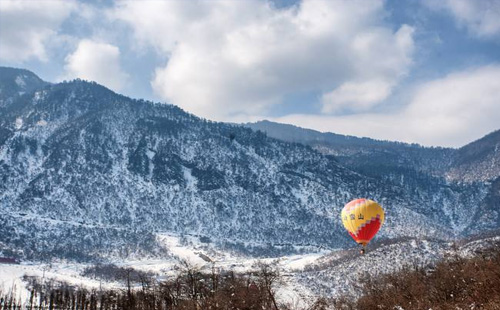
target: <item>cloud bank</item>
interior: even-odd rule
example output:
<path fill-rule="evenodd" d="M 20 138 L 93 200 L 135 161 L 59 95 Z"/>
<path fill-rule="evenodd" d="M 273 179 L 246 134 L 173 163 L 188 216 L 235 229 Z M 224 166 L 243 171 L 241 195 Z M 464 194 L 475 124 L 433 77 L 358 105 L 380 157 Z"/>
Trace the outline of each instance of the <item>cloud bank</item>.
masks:
<path fill-rule="evenodd" d="M 497 84 L 500 79 L 500 65 L 489 65 L 450 74 L 442 78 L 423 83 L 416 88 L 409 103 L 398 112 L 386 114 L 364 113 L 344 116 L 304 115 L 292 115 L 273 119 L 280 122 L 290 123 L 309 128 L 359 136 L 367 136 L 380 139 L 390 139 L 409 142 L 415 142 L 430 146 L 441 146 L 460 147 L 493 131 L 498 129 L 500 110 L 500 89 Z"/>
<path fill-rule="evenodd" d="M 85 39 L 80 41 L 75 51 L 66 57 L 66 61 L 64 78 L 69 79 L 80 78 L 97 82 L 115 91 L 119 91 L 123 89 L 129 77 L 127 73 L 123 71 L 120 65 L 120 53 L 119 48 L 110 44 L 92 41 L 92 40 Z"/>
<path fill-rule="evenodd" d="M 499 64 L 485 65 L 487 61 L 471 62 L 481 66 L 458 72 L 450 65 L 443 70 L 433 62 L 427 63 L 421 44 L 422 29 L 401 23 L 398 6 L 382 0 L 303 0 L 292 6 L 277 9 L 272 1 L 262 0 L 237 1 L 125 0 L 106 3 L 50 0 L 24 1 L 0 0 L 0 60 L 8 65 L 36 64 L 62 79 L 82 78 L 96 81 L 116 91 L 136 92 L 140 83 L 148 93 L 150 87 L 159 98 L 179 106 L 197 115 L 216 120 L 243 122 L 267 118 L 320 130 L 433 145 L 459 146 L 498 128 L 496 119 L 500 114 L 498 99 Z M 491 49 L 500 33 L 500 3 L 495 0 L 474 1 L 456 0 L 424 1 L 426 18 L 449 21 L 444 15 L 449 14 L 459 27 L 443 27 L 453 36 L 471 36 L 478 39 L 479 49 Z M 425 70 L 441 75 L 438 79 L 424 81 Z M 489 50 L 482 50 L 488 62 L 499 62 Z M 482 57 L 477 49 L 462 57 Z M 301 114 L 285 115 L 294 111 L 308 111 L 309 115 Z M 426 69 L 420 72 L 413 59 Z M 396 102 L 395 93 L 406 96 Z"/>
<path fill-rule="evenodd" d="M 0 60 L 4 61 L 17 63 L 34 58 L 43 61 L 48 61 L 47 50 L 46 43 L 55 38 L 61 25 L 77 7 L 77 3 L 71 0 L 65 1 L 30 1 L 0 0 L 0 36 L 1 40 L 0 55 Z"/>
<path fill-rule="evenodd" d="M 383 1 L 337 1 L 305 0 L 298 5 L 284 9 L 277 9 L 268 1 L 120 1 L 111 15 L 129 24 L 141 44 L 152 47 L 169 58 L 167 64 L 157 68 L 151 86 L 160 97 L 198 115 L 219 120 L 233 120 L 240 117 L 266 113 L 271 107 L 282 103 L 284 96 L 303 91 L 316 91 L 323 94 L 321 102 L 324 113 L 333 113 L 339 110 L 363 111 L 371 108 L 389 96 L 393 88 L 408 71 L 413 50 L 412 28 L 406 25 L 394 31 L 383 23 L 384 14 Z"/>

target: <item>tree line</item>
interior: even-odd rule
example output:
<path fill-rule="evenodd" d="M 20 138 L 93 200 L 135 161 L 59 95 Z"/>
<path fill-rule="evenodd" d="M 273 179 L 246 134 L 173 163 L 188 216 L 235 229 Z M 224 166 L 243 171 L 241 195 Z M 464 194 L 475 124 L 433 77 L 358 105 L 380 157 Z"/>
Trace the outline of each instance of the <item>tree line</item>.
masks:
<path fill-rule="evenodd" d="M 87 276 L 102 277 L 107 280 L 121 280 L 124 284 L 122 289 L 91 289 L 69 285 L 68 283 L 55 281 L 44 281 L 37 277 L 24 277 L 29 293 L 28 300 L 22 302 L 6 294 L 0 294 L 0 310 L 133 310 L 227 310 L 231 309 L 250 310 L 279 310 L 292 309 L 291 306 L 278 301 L 276 292 L 282 286 L 282 278 L 277 268 L 267 264 L 258 264 L 256 271 L 245 273 L 236 273 L 232 271 L 226 271 L 213 267 L 211 272 L 205 273 L 184 264 L 179 275 L 166 280 L 159 280 L 150 273 L 139 272 L 131 268 L 121 268 L 111 265 L 90 267 L 82 272 Z M 319 310 L 326 309 L 326 303 L 319 300 L 306 309 Z"/>
<path fill-rule="evenodd" d="M 259 264 L 255 271 L 244 273 L 223 270 L 213 267 L 211 272 L 202 272 L 185 264 L 178 275 L 161 281 L 152 274 L 138 271 L 131 268 L 122 268 L 111 265 L 103 266 L 94 266 L 83 271 L 86 276 L 100 278 L 113 281 L 122 281 L 123 285 L 121 289 L 92 289 L 72 286 L 64 282 L 46 281 L 33 277 L 25 277 L 30 297 L 25 301 L 15 300 L 12 294 L 0 294 L 0 310 L 162 310 L 318 310 L 341 309 L 347 310 L 396 309 L 412 310 L 423 309 L 475 309 L 496 310 L 500 309 L 500 242 L 496 242 L 491 249 L 477 250 L 473 258 L 464 258 L 455 253 L 432 266 L 417 266 L 406 267 L 395 273 L 373 277 L 367 276 L 360 280 L 358 299 L 348 296 L 333 298 L 321 297 L 303 307 L 284 302 L 278 295 L 283 284 L 282 276 L 274 265 Z"/>

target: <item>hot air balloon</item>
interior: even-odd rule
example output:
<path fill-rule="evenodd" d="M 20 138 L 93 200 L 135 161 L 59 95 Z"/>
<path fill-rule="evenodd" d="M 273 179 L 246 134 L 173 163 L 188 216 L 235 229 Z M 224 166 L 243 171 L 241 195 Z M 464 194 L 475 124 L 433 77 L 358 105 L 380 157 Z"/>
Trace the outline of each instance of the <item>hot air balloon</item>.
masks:
<path fill-rule="evenodd" d="M 346 204 L 341 213 L 342 223 L 351 236 L 357 243 L 362 245 L 361 253 L 364 255 L 365 247 L 376 234 L 384 222 L 385 217 L 383 208 L 379 204 L 372 200 L 363 198 L 353 200 L 347 204 Z"/>

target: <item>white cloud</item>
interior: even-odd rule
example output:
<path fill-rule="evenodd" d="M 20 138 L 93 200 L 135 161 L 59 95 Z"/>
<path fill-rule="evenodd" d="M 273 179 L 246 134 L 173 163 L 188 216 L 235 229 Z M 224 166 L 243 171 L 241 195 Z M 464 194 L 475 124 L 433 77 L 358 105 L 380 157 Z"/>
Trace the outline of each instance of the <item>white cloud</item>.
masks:
<path fill-rule="evenodd" d="M 481 37 L 497 37 L 500 33 L 500 2 L 497 0 L 477 0 L 473 1 L 469 0 L 428 0 L 424 3 L 429 7 L 435 10 L 444 10 L 452 14 L 459 24 L 467 27 L 469 31 Z"/>
<path fill-rule="evenodd" d="M 494 130 L 499 129 L 500 107 L 500 66 L 487 66 L 479 68 L 451 74 L 442 79 L 426 83 L 418 89 L 410 105 L 405 112 L 409 125 L 409 129 L 415 138 L 425 141 L 430 144 L 460 145 L 478 138 Z"/>
<path fill-rule="evenodd" d="M 326 113 L 330 113 L 344 109 L 357 110 L 367 110 L 375 104 L 387 98 L 391 92 L 392 84 L 385 81 L 372 80 L 372 81 L 363 82 L 359 83 L 349 82 L 344 83 L 339 87 L 331 92 L 324 94 L 322 98 L 323 106 L 322 112 Z"/>
<path fill-rule="evenodd" d="M 95 81 L 108 87 L 113 90 L 118 91 L 124 88 L 129 77 L 127 73 L 123 71 L 120 65 L 120 52 L 118 47 L 105 43 L 97 42 L 85 39 L 80 41 L 75 51 L 66 57 L 65 73 L 64 78 L 67 79 L 80 78 Z"/>
<path fill-rule="evenodd" d="M 32 1 L 0 0 L 0 60 L 10 62 L 18 63 L 32 58 L 36 58 L 43 61 L 47 61 L 47 42 L 52 38 L 56 36 L 59 28 L 64 20 L 74 11 L 77 5 L 74 1 L 46 1 L 48 0 Z"/>
<path fill-rule="evenodd" d="M 405 25 L 395 32 L 385 25 L 383 1 L 304 0 L 298 5 L 285 9 L 277 9 L 266 1 L 120 1 L 111 14 L 114 18 L 127 22 L 133 29 L 139 44 L 153 47 L 160 53 L 169 57 L 167 64 L 157 69 L 152 84 L 156 93 L 165 99 L 196 114 L 214 119 L 231 120 L 237 115 L 265 114 L 271 106 L 281 103 L 284 96 L 302 91 L 318 91 L 324 93 L 324 110 L 334 112 L 336 105 L 355 110 L 369 109 L 387 97 L 411 64 L 411 56 L 413 49 L 412 28 Z"/>
<path fill-rule="evenodd" d="M 393 35 L 384 30 L 385 35 L 375 33 L 375 31 L 361 34 L 354 38 L 352 43 L 354 55 L 354 60 L 357 64 L 357 69 L 356 76 L 359 81 L 347 81 L 332 91 L 324 94 L 322 98 L 323 107 L 322 112 L 327 113 L 331 113 L 339 110 L 366 111 L 387 98 L 392 92 L 393 87 L 396 85 L 401 76 L 407 73 L 407 69 L 411 62 L 410 56 L 413 50 L 414 46 L 412 38 L 413 28 L 404 25 Z M 384 56 L 386 52 L 392 53 Z"/>
<path fill-rule="evenodd" d="M 390 114 L 378 114 L 370 113 L 342 116 L 300 115 L 291 115 L 274 119 L 279 122 L 290 123 L 309 128 L 352 135 L 419 143 L 426 145 L 458 147 L 477 139 L 490 132 L 499 129 L 500 109 L 500 89 L 497 84 L 500 79 L 500 65 L 491 65 L 451 74 L 443 78 L 428 82 L 417 87 L 408 105 L 401 111 Z"/>

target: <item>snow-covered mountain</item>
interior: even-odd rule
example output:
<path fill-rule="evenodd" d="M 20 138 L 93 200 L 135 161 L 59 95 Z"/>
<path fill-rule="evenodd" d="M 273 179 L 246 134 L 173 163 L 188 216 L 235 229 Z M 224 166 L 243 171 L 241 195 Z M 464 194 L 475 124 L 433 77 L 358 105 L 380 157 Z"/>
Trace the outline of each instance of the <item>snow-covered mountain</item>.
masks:
<path fill-rule="evenodd" d="M 18 95 L 20 95 L 31 92 L 48 84 L 49 83 L 45 82 L 33 73 L 27 70 L 4 67 L 1 67 L 0 82 L 0 108 L 8 104 L 9 104 L 9 99 L 11 100 Z"/>
<path fill-rule="evenodd" d="M 500 130 L 497 130 L 476 141 L 473 142 L 457 150 L 454 159 L 446 173 L 448 178 L 469 182 L 485 182 L 494 180 L 500 178 Z"/>
<path fill-rule="evenodd" d="M 166 232 L 196 236 L 204 242 L 253 255 L 269 255 L 292 252 L 311 247 L 342 248 L 351 244 L 337 216 L 345 203 L 357 197 L 369 197 L 380 202 L 387 211 L 387 220 L 379 238 L 420 237 L 444 239 L 499 227 L 498 202 L 498 184 L 490 182 L 458 182 L 422 172 L 401 162 L 399 169 L 416 173 L 408 182 L 398 170 L 388 173 L 368 173 L 337 156 L 327 155 L 306 145 L 279 140 L 242 126 L 208 121 L 187 113 L 172 105 L 135 100 L 116 94 L 100 85 L 79 80 L 55 85 L 27 78 L 27 71 L 0 67 L 0 88 L 5 90 L 22 78 L 24 90 L 9 93 L 2 101 L 0 109 L 0 249 L 3 255 L 39 259 L 54 257 L 89 259 L 102 256 L 164 255 L 165 251 L 158 243 L 158 234 Z M 443 149 L 443 158 L 447 158 L 449 150 Z"/>
<path fill-rule="evenodd" d="M 468 215 L 471 219 L 468 227 L 461 226 L 458 222 L 451 222 L 455 229 L 465 234 L 482 232 L 486 228 L 490 229 L 500 226 L 499 212 L 500 208 L 500 131 L 493 132 L 480 139 L 458 149 L 435 147 L 423 147 L 419 145 L 346 136 L 332 133 L 323 133 L 290 125 L 266 121 L 246 124 L 247 127 L 265 132 L 269 136 L 291 142 L 298 142 L 310 146 L 314 149 L 326 155 L 333 155 L 340 164 L 363 175 L 382 180 L 395 186 L 402 187 L 406 191 L 426 198 L 428 206 L 439 203 L 439 208 L 449 215 L 454 212 L 455 207 L 447 207 L 445 201 L 440 202 L 432 202 L 437 192 L 442 192 L 438 195 L 478 190 L 483 191 L 484 196 L 474 202 Z"/>
<path fill-rule="evenodd" d="M 324 133 L 291 125 L 267 121 L 254 122 L 245 125 L 255 130 L 263 131 L 271 137 L 291 142 L 296 142 L 308 145 L 325 154 L 335 155 L 342 164 L 362 173 L 375 174 L 380 170 L 380 174 L 386 174 L 388 170 L 409 169 L 424 173 L 433 176 L 441 177 L 446 176 L 447 179 L 461 182 L 492 181 L 500 176 L 500 130 L 493 132 L 478 140 L 468 144 L 458 149 L 437 147 L 423 147 L 417 144 L 411 144 L 362 138 L 331 133 Z"/>

